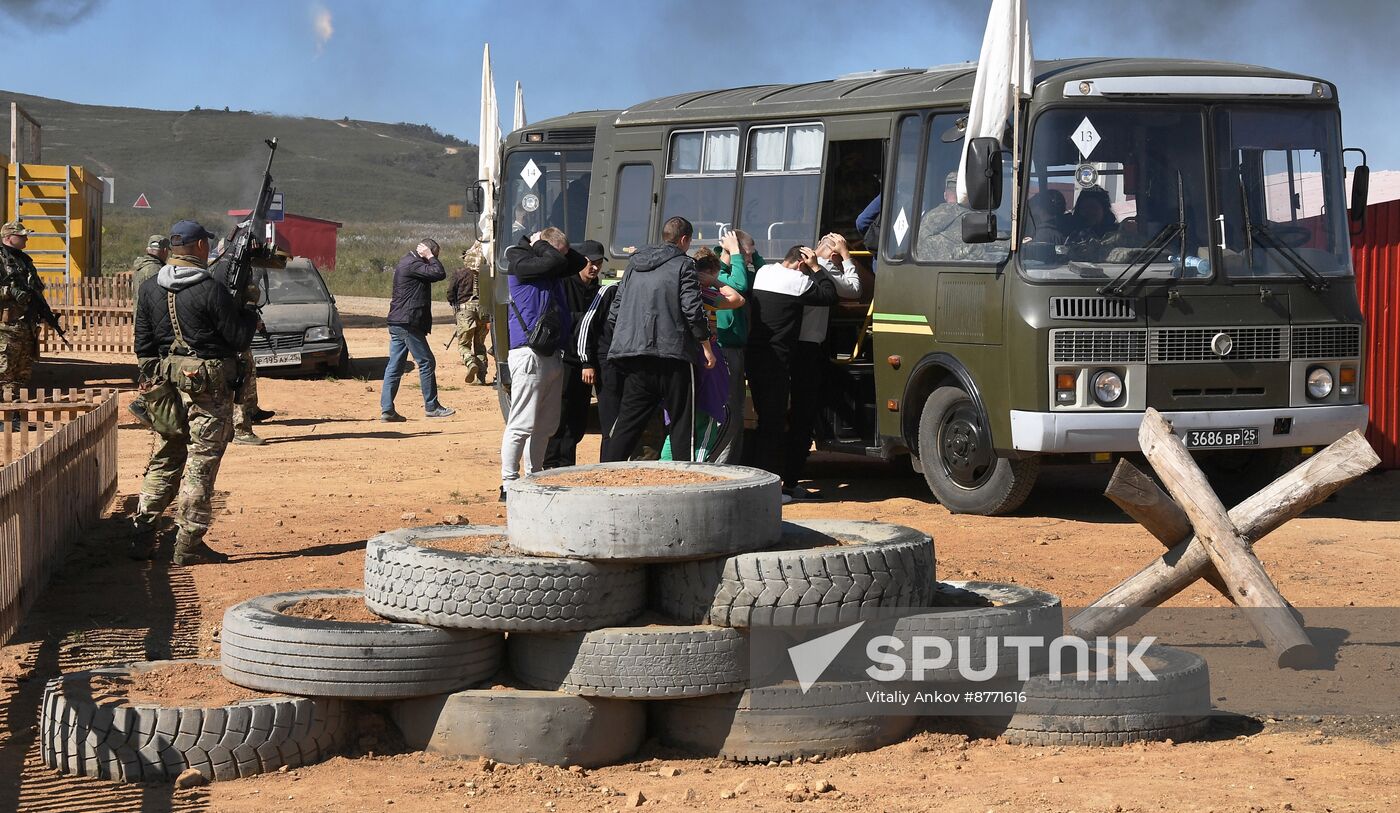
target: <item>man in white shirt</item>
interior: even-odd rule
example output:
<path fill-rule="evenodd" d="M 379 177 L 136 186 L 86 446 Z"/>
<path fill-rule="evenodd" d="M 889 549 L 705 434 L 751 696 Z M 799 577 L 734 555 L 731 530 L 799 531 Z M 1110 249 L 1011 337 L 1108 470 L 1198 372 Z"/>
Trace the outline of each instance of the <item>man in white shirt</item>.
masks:
<path fill-rule="evenodd" d="M 791 363 L 791 394 L 783 482 L 784 493 L 796 500 L 807 499 L 814 495 L 798 484 L 810 450 L 814 424 L 821 405 L 830 367 L 825 346 L 829 324 L 830 306 L 807 306 L 804 310 L 801 327 Z M 860 299 L 861 283 L 846 240 L 841 234 L 832 233 L 823 237 L 818 243 L 816 251 L 821 274 L 832 280 L 840 299 Z"/>

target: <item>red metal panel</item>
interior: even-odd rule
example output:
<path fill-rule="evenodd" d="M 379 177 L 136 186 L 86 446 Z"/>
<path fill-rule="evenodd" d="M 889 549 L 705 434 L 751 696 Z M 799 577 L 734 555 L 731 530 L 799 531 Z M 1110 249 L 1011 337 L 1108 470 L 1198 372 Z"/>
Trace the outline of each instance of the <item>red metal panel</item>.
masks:
<path fill-rule="evenodd" d="M 1365 232 L 1353 240 L 1353 254 L 1360 304 L 1366 320 L 1367 354 L 1363 388 L 1365 401 L 1370 407 L 1370 424 L 1367 437 L 1381 458 L 1383 468 L 1400 468 L 1400 199 L 1368 206 Z"/>

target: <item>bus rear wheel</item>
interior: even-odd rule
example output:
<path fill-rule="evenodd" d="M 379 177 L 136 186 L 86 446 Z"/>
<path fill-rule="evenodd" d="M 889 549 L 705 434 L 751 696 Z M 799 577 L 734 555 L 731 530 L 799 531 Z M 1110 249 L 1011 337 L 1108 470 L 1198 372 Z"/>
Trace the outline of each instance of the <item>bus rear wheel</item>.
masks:
<path fill-rule="evenodd" d="M 953 513 L 992 516 L 1006 514 L 1018 508 L 1028 496 L 1037 478 L 1039 467 L 1039 458 L 1010 459 L 998 456 L 992 446 L 989 432 L 977 406 L 967 393 L 956 387 L 941 387 L 933 392 L 924 404 L 920 417 L 918 442 L 920 463 L 929 488 L 938 501 Z"/>

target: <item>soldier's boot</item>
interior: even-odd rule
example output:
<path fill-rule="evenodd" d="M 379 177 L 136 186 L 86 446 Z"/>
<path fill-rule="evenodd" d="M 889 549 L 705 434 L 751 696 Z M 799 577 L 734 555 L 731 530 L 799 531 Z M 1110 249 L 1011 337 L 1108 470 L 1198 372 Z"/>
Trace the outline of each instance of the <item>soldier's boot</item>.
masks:
<path fill-rule="evenodd" d="M 266 440 L 258 436 L 250 430 L 236 431 L 231 442 L 242 445 L 253 445 L 258 446 L 266 444 Z"/>
<path fill-rule="evenodd" d="M 229 561 L 228 555 L 217 551 L 207 546 L 202 539 L 192 536 L 182 528 L 177 534 L 173 560 L 176 565 L 187 566 L 205 564 L 222 564 Z"/>
<path fill-rule="evenodd" d="M 250 418 L 253 423 L 261 423 L 275 416 L 276 412 L 277 411 L 258 408 L 250 412 Z"/>
<path fill-rule="evenodd" d="M 132 534 L 129 540 L 127 553 L 130 559 L 141 561 L 153 559 L 157 548 L 156 533 L 157 517 L 148 517 L 138 514 L 132 518 Z"/>

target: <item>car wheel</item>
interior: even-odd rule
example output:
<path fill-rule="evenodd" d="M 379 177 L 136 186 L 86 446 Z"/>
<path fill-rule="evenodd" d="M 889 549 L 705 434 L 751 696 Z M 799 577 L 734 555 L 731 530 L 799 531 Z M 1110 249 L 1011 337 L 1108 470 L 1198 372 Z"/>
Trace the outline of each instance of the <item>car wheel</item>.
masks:
<path fill-rule="evenodd" d="M 355 370 L 354 363 L 349 351 L 346 341 L 342 338 L 340 345 L 340 354 L 339 359 L 334 369 L 337 374 L 346 377 L 352 376 Z"/>
<path fill-rule="evenodd" d="M 1039 458 L 1010 459 L 998 456 L 993 448 L 983 416 L 970 396 L 958 387 L 941 387 L 933 392 L 924 404 L 919 425 L 918 445 L 921 467 L 930 489 L 939 502 L 953 513 L 992 516 L 1008 513 L 1019 507 L 1029 495 L 1038 474 Z"/>

